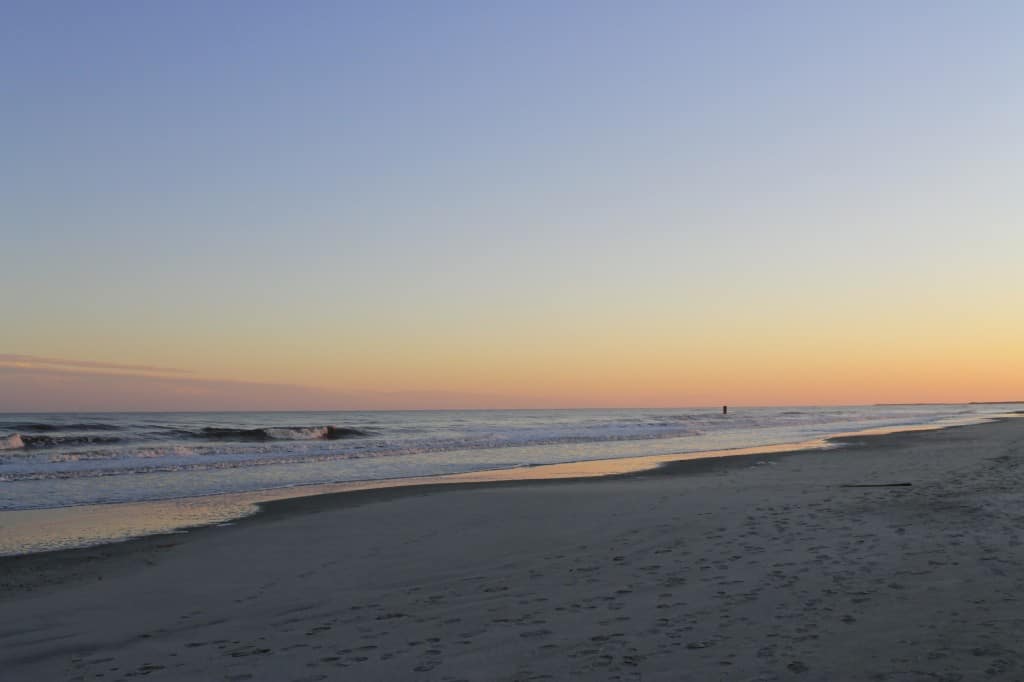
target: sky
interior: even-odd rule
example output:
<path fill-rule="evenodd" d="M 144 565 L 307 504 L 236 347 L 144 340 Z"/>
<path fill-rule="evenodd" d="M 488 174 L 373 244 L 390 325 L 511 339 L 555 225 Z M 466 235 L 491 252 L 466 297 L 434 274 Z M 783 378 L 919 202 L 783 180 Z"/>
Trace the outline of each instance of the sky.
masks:
<path fill-rule="evenodd" d="M 1022 2 L 564 2 L 4 2 L 0 17 L 0 410 L 480 408 L 839 404 L 1024 399 L 1024 191 Z"/>

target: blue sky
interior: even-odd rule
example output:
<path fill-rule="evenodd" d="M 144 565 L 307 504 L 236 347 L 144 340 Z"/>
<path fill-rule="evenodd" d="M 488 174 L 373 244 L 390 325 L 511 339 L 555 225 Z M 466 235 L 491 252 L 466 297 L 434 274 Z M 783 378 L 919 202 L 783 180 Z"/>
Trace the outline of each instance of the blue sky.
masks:
<path fill-rule="evenodd" d="M 357 388 L 375 388 L 373 349 L 389 345 L 411 378 L 407 387 L 386 379 L 388 390 L 485 390 L 494 382 L 486 363 L 516 365 L 511 347 L 460 379 L 436 345 L 530 343 L 539 337 L 564 354 L 610 326 L 627 325 L 638 335 L 626 348 L 660 347 L 687 327 L 730 333 L 772 325 L 760 311 L 782 305 L 776 336 L 799 335 L 833 305 L 861 324 L 872 324 L 886 291 L 922 315 L 920 328 L 961 309 L 969 299 L 1017 288 L 1014 263 L 1024 247 L 1020 230 L 1024 54 L 1019 42 L 1024 6 L 1015 2 L 417 3 L 6 2 L 0 12 L 2 229 L 7 262 L 0 275 L 7 315 L 20 321 L 0 351 L 101 361 L 183 366 L 207 376 L 347 386 L 357 364 Z M 310 368 L 331 364 L 328 380 Z M 610 356 L 578 372 L 592 375 Z M 395 342 L 416 334 L 427 343 Z M 236 362 L 239 345 L 253 350 Z"/>

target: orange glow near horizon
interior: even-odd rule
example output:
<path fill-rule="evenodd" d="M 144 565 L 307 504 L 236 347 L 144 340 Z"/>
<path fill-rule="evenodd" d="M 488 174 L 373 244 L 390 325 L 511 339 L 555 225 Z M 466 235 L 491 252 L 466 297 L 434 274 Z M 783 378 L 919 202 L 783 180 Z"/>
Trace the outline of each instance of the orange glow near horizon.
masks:
<path fill-rule="evenodd" d="M 38 392 L 58 393 L 71 376 L 91 385 L 95 404 L 102 408 L 105 390 L 111 392 L 109 409 L 129 409 L 113 397 L 124 390 L 117 377 L 131 376 L 133 397 L 159 409 L 162 394 L 173 393 L 175 410 L 185 396 L 209 394 L 205 382 L 216 383 L 220 409 L 232 409 L 232 396 L 244 394 L 243 409 L 325 409 L 462 407 L 466 408 L 677 407 L 713 405 L 807 405 L 1020 400 L 1024 361 L 1008 339 L 988 344 L 979 334 L 965 333 L 918 345 L 911 339 L 872 343 L 870 339 L 823 330 L 794 337 L 765 331 L 758 337 L 738 331 L 724 340 L 693 338 L 673 344 L 669 335 L 646 343 L 612 336 L 595 337 L 590 345 L 556 345 L 508 348 L 491 343 L 425 347 L 402 343 L 360 354 L 349 352 L 350 366 L 336 355 L 308 352 L 302 361 L 272 363 L 240 354 L 219 367 L 215 353 L 208 353 L 204 363 L 182 368 L 190 373 L 163 376 L 119 370 L 51 368 Z M 115 364 L 170 364 L 167 358 L 132 357 Z M 276 405 L 281 385 L 290 387 L 286 404 Z M 115 377 L 100 383 L 90 375 Z M 34 370 L 19 362 L 21 374 Z M 0 374 L 0 383 L 12 381 L 11 376 Z M 96 362 L 94 357 L 73 360 Z M 219 406 L 203 403 L 205 410 Z"/>
<path fill-rule="evenodd" d="M 811 405 L 1015 400 L 1024 397 L 1024 363 L 1018 342 L 1024 338 L 1024 319 L 1007 314 L 996 298 L 937 296 L 941 304 L 920 303 L 908 308 L 902 300 L 852 304 L 841 309 L 810 294 L 788 306 L 769 306 L 769 296 L 724 301 L 717 307 L 680 302 L 679 309 L 625 305 L 613 311 L 579 306 L 570 313 L 511 307 L 479 317 L 381 321 L 378 327 L 354 325 L 353 330 L 328 318 L 304 317 L 285 329 L 258 321 L 239 333 L 222 327 L 189 327 L 162 316 L 145 335 L 110 337 L 96 327 L 71 340 L 56 332 L 36 344 L 42 363 L 26 362 L 25 356 L 8 356 L 7 367 L 48 367 L 51 371 L 33 404 L 46 404 L 45 391 L 59 401 L 62 371 L 137 375 L 130 394 L 154 407 L 161 404 L 160 391 L 174 390 L 176 406 L 189 391 L 203 393 L 203 382 L 221 382 L 207 409 L 232 409 L 233 396 L 245 396 L 241 404 L 274 408 L 278 385 L 289 386 L 287 408 L 430 407 L 672 407 L 714 405 Z M 95 384 L 91 404 L 104 405 L 104 391 L 125 392 L 119 383 Z M 13 387 L 11 376 L 0 374 L 0 384 Z M 143 381 L 162 371 L 167 381 Z M 111 394 L 110 409 L 126 409 Z M 10 397 L 2 409 L 17 409 Z"/>

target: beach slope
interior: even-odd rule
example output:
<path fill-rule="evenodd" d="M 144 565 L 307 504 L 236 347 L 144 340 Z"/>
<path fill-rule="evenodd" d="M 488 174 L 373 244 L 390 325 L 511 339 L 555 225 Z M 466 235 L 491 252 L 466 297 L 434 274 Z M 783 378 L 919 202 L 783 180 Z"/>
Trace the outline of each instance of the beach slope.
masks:
<path fill-rule="evenodd" d="M 845 439 L 845 448 L 682 462 L 652 472 L 592 480 L 393 489 L 281 501 L 234 525 L 75 551 L 0 559 L 0 666 L 4 679 L 73 680 L 460 680 L 601 679 L 648 680 L 960 680 L 1024 678 L 1024 592 L 1024 419 L 934 431 Z"/>

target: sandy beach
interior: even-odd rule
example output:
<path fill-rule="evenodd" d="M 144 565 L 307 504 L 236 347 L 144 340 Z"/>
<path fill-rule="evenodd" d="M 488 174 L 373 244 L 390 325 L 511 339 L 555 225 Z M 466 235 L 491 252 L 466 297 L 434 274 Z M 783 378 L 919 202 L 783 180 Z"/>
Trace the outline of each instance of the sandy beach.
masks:
<path fill-rule="evenodd" d="M 830 450 L 685 461 L 650 472 L 596 479 L 403 488 L 274 501 L 261 513 L 235 524 L 87 549 L 0 559 L 0 678 L 14 680 L 491 680 L 933 680 L 1024 679 L 1022 652 L 1024 564 L 1024 419 L 1011 419 L 938 431 L 845 438 L 846 447 Z"/>

